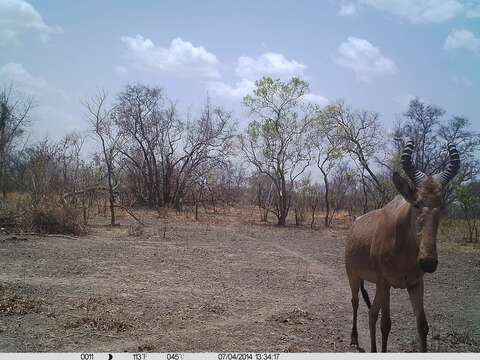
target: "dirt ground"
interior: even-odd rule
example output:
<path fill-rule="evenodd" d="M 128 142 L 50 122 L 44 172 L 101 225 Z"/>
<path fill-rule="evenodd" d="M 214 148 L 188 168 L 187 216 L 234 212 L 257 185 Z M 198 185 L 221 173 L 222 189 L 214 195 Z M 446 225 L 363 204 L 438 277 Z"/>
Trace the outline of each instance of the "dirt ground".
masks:
<path fill-rule="evenodd" d="M 170 213 L 165 219 L 143 214 L 149 225 L 139 229 L 127 218 L 121 220 L 121 226 L 112 228 L 103 225 L 106 219 L 97 219 L 87 235 L 79 238 L 0 235 L 0 352 L 80 352 L 87 351 L 104 352 L 143 351 L 166 352 L 242 351 L 255 352 L 318 352 L 349 351 L 351 320 L 350 293 L 344 269 L 343 252 L 347 229 L 315 230 L 291 227 L 280 228 L 255 222 L 256 213 L 233 211 L 228 215 L 204 215 L 197 223 L 188 215 Z M 430 325 L 429 351 L 480 351 L 480 248 L 455 244 L 444 240 L 439 243 L 440 264 L 436 274 L 426 276 L 426 310 Z M 392 328 L 388 350 L 397 352 L 416 351 L 415 321 L 405 290 L 392 290 Z M 369 350 L 367 308 L 362 302 L 359 311 L 359 345 Z M 367 286 L 369 293 L 373 297 L 373 286 Z"/>

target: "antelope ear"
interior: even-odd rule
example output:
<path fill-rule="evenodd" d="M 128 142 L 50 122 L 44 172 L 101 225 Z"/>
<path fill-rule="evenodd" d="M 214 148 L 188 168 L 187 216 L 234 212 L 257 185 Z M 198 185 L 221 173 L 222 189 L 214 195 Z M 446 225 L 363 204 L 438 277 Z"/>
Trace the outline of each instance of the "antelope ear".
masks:
<path fill-rule="evenodd" d="M 415 191 L 411 188 L 409 184 L 398 172 L 394 172 L 392 178 L 394 184 L 398 192 L 404 197 L 406 201 L 410 202 L 414 202 L 415 200 Z"/>

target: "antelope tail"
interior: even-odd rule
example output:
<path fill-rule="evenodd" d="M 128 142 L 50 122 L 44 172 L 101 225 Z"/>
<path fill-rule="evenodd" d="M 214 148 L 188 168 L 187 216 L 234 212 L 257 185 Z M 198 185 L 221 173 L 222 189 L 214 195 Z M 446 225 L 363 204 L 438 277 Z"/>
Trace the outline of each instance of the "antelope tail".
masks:
<path fill-rule="evenodd" d="M 371 308 L 371 304 L 368 293 L 367 292 L 364 286 L 364 282 L 362 279 L 361 284 L 361 290 L 362 296 L 369 310 Z"/>

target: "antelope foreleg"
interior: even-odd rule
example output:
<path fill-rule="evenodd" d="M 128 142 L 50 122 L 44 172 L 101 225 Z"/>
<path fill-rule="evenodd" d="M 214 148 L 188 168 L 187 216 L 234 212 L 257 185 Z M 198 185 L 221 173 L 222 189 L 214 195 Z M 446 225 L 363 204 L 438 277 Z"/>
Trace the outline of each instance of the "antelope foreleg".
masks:
<path fill-rule="evenodd" d="M 420 345 L 420 349 L 423 353 L 427 351 L 427 337 L 429 329 L 424 309 L 423 299 L 424 295 L 424 291 L 423 278 L 418 284 L 412 287 L 408 288 L 409 297 L 416 317 L 417 329 Z"/>

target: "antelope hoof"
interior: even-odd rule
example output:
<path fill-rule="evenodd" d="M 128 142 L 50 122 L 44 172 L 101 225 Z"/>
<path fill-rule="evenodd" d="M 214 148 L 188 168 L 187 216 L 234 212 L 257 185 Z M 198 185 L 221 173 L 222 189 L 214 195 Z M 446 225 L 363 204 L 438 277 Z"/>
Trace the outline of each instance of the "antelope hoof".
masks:
<path fill-rule="evenodd" d="M 360 347 L 358 343 L 358 341 L 351 340 L 353 341 L 351 342 L 350 346 L 353 351 L 362 353 L 366 351 Z"/>
<path fill-rule="evenodd" d="M 360 349 L 359 348 L 358 340 L 356 338 L 352 338 L 351 343 L 350 345 L 352 349 L 356 350 Z"/>

